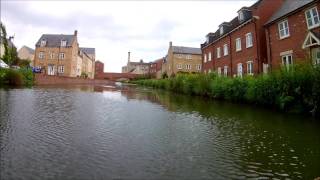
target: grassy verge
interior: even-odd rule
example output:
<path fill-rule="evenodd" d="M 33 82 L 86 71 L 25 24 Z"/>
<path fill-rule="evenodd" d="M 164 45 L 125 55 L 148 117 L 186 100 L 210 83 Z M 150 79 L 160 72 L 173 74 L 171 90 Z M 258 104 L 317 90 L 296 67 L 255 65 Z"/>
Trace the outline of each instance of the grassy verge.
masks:
<path fill-rule="evenodd" d="M 226 100 L 234 102 L 247 103 L 278 109 L 286 112 L 301 113 L 308 113 L 319 117 L 320 113 L 320 67 L 315 67 L 307 65 L 293 66 L 290 71 L 283 69 L 267 75 L 252 76 L 248 76 L 241 78 L 220 77 L 215 74 L 210 74 L 206 75 L 202 74 L 179 74 L 173 78 L 156 80 L 154 79 L 134 81 L 134 83 L 145 86 L 173 91 L 174 92 L 192 95 L 198 95 L 218 99 Z"/>
<path fill-rule="evenodd" d="M 0 68 L 0 87 L 1 85 L 12 86 L 32 86 L 33 84 L 33 74 L 31 69 L 24 68 L 18 69 L 20 70 L 10 69 L 6 69 Z"/>

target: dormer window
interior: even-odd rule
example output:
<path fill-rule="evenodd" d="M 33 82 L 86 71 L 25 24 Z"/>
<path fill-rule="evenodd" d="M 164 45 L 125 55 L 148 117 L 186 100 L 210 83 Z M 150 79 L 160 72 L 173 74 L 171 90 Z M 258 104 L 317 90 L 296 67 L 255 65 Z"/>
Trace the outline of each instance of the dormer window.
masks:
<path fill-rule="evenodd" d="M 238 20 L 240 21 L 244 20 L 244 15 L 243 11 L 239 11 L 238 14 Z"/>
<path fill-rule="evenodd" d="M 42 39 L 40 43 L 41 48 L 42 47 L 46 46 L 46 40 L 44 39 Z"/>
<path fill-rule="evenodd" d="M 66 40 L 62 40 L 61 43 L 61 47 L 66 47 L 67 41 Z"/>
<path fill-rule="evenodd" d="M 220 26 L 220 34 L 221 36 L 224 32 L 224 30 L 223 26 Z"/>

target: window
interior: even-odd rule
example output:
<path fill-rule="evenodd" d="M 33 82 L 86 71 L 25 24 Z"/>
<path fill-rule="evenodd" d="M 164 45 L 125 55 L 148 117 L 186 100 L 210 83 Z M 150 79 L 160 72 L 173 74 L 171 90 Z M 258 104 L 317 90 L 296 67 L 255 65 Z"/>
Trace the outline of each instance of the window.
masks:
<path fill-rule="evenodd" d="M 187 70 L 190 70 L 191 69 L 191 65 L 189 64 L 187 64 L 186 67 Z"/>
<path fill-rule="evenodd" d="M 241 38 L 237 38 L 236 41 L 236 51 L 241 51 Z"/>
<path fill-rule="evenodd" d="M 228 45 L 226 43 L 224 46 L 224 56 L 227 56 L 228 54 Z"/>
<path fill-rule="evenodd" d="M 220 26 L 220 34 L 221 36 L 224 32 L 223 26 Z"/>
<path fill-rule="evenodd" d="M 43 47 L 46 45 L 46 40 L 44 38 L 42 41 L 41 39 L 40 46 Z"/>
<path fill-rule="evenodd" d="M 183 58 L 183 55 L 181 54 L 177 54 L 178 58 Z"/>
<path fill-rule="evenodd" d="M 227 76 L 228 74 L 228 66 L 224 66 L 224 76 Z"/>
<path fill-rule="evenodd" d="M 247 35 L 246 33 L 246 48 L 249 48 L 253 46 L 253 44 L 252 33 L 248 33 Z"/>
<path fill-rule="evenodd" d="M 239 21 L 242 21 L 244 18 L 243 10 L 242 12 L 241 10 L 238 14 L 238 17 Z"/>
<path fill-rule="evenodd" d="M 242 63 L 239 63 L 237 66 L 237 73 L 238 77 L 242 77 L 243 72 L 243 68 Z"/>
<path fill-rule="evenodd" d="M 186 59 L 192 59 L 192 56 L 190 55 L 186 55 Z"/>
<path fill-rule="evenodd" d="M 291 69 L 290 68 L 293 63 L 292 54 L 288 54 L 283 56 L 282 57 L 282 65 L 286 67 L 287 69 Z"/>
<path fill-rule="evenodd" d="M 253 75 L 253 61 L 248 61 L 247 64 L 247 74 L 252 75 Z"/>
<path fill-rule="evenodd" d="M 182 64 L 178 64 L 177 67 L 177 69 L 182 69 Z"/>
<path fill-rule="evenodd" d="M 319 15 L 317 9 L 317 7 L 314 7 L 310 9 L 305 12 L 305 14 L 307 22 L 308 28 L 310 29 L 320 26 L 320 22 Z"/>
<path fill-rule="evenodd" d="M 288 20 L 287 20 L 280 22 L 278 25 L 280 39 L 282 39 L 290 36 L 289 29 Z"/>
<path fill-rule="evenodd" d="M 221 50 L 219 46 L 217 49 L 217 58 L 220 58 L 221 56 L 221 51 L 220 53 Z"/>
<path fill-rule="evenodd" d="M 39 59 L 44 59 L 45 55 L 44 52 L 39 52 Z"/>
<path fill-rule="evenodd" d="M 318 52 L 316 54 L 316 59 L 315 63 L 318 64 L 320 64 L 320 50 L 318 50 Z"/>
<path fill-rule="evenodd" d="M 207 54 L 204 54 L 204 63 L 208 62 L 207 61 Z"/>
<path fill-rule="evenodd" d="M 65 58 L 65 54 L 63 53 L 59 53 L 59 59 L 64 59 Z"/>
<path fill-rule="evenodd" d="M 61 47 L 66 47 L 67 41 L 63 40 L 61 42 Z"/>
<path fill-rule="evenodd" d="M 199 64 L 197 64 L 196 67 L 197 70 L 201 70 L 201 65 Z"/>
<path fill-rule="evenodd" d="M 221 67 L 218 67 L 217 72 L 220 77 L 221 74 Z"/>
<path fill-rule="evenodd" d="M 208 61 L 211 61 L 212 60 L 212 56 L 210 51 L 208 54 Z"/>
<path fill-rule="evenodd" d="M 62 65 L 60 66 L 58 66 L 58 73 L 64 73 L 64 66 Z"/>
<path fill-rule="evenodd" d="M 50 59 L 54 59 L 54 53 L 52 51 L 50 54 Z"/>

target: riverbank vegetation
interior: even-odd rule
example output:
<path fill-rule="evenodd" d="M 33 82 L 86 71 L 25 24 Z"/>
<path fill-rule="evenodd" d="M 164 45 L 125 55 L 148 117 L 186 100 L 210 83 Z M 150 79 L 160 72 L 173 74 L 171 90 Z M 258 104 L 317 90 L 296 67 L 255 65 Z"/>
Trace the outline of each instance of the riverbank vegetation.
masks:
<path fill-rule="evenodd" d="M 320 113 L 320 67 L 316 67 L 309 65 L 300 65 L 291 67 L 290 70 L 284 69 L 266 75 L 238 77 L 234 78 L 219 76 L 215 73 L 207 74 L 179 74 L 172 78 L 156 80 L 154 79 L 134 81 L 137 84 L 157 88 L 190 95 L 195 95 L 241 103 L 248 103 L 277 109 L 288 112 L 299 113 L 308 113 L 319 117 Z"/>
<path fill-rule="evenodd" d="M 33 85 L 33 73 L 31 69 L 29 68 L 12 69 L 8 69 L 0 68 L 0 86 L 29 86 Z"/>

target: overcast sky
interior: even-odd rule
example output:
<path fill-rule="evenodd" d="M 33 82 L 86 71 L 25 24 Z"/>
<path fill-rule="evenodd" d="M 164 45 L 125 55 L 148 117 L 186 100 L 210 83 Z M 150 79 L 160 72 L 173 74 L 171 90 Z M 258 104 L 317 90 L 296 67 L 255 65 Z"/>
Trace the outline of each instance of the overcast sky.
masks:
<path fill-rule="evenodd" d="M 15 35 L 14 43 L 19 48 L 25 45 L 35 49 L 35 44 L 42 34 L 73 34 L 74 30 L 78 29 L 78 39 L 80 47 L 92 47 L 96 48 L 96 59 L 105 63 L 105 71 L 110 72 L 121 72 L 121 67 L 127 63 L 127 52 L 131 51 L 132 62 L 142 59 L 146 62 L 153 61 L 166 55 L 168 49 L 169 41 L 173 41 L 173 45 L 182 46 L 200 47 L 200 43 L 204 42 L 207 33 L 217 30 L 218 26 L 224 21 L 229 21 L 237 15 L 237 11 L 242 7 L 251 5 L 257 0 L 221 0 L 201 1 L 197 0 L 191 1 L 70 1 L 16 1 L 1 0 L 1 20 L 6 26 L 8 35 Z"/>

